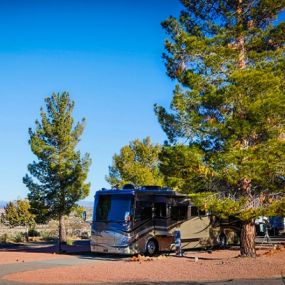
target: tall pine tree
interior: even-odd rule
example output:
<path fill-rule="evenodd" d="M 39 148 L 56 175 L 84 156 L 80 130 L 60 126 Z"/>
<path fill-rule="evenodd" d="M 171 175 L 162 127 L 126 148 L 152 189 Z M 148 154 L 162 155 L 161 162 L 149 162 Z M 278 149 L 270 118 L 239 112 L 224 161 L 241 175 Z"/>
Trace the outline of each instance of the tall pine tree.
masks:
<path fill-rule="evenodd" d="M 47 111 L 41 110 L 41 122 L 37 121 L 35 130 L 29 129 L 30 138 L 29 142 L 32 152 L 37 156 L 38 160 L 28 165 L 30 175 L 26 175 L 23 179 L 24 184 L 29 188 L 28 198 L 31 205 L 31 210 L 36 216 L 37 220 L 42 222 L 54 218 L 59 220 L 59 250 L 61 250 L 61 245 L 66 239 L 66 233 L 64 223 L 64 216 L 69 214 L 79 200 L 84 198 L 89 195 L 90 184 L 85 183 L 91 161 L 88 153 L 82 158 L 80 153 L 76 148 L 84 129 L 84 119 L 79 123 L 74 126 L 74 121 L 72 117 L 72 112 L 74 108 L 74 103 L 66 91 L 61 94 L 57 93 L 45 99 L 46 107 Z"/>
<path fill-rule="evenodd" d="M 241 255 L 246 256 L 255 256 L 255 233 L 254 218 L 262 214 L 284 214 L 285 164 L 285 118 L 284 114 L 285 106 L 285 59 L 284 55 L 285 23 L 276 21 L 277 15 L 285 8 L 285 1 L 261 0 L 181 0 L 185 8 L 178 19 L 170 17 L 162 24 L 169 36 L 165 43 L 166 52 L 164 56 L 168 75 L 177 81 L 170 110 L 155 105 L 155 110 L 159 120 L 171 143 L 180 151 L 178 158 L 188 158 L 196 163 L 198 168 L 191 167 L 181 159 L 182 164 L 175 162 L 178 153 L 170 147 L 165 147 L 161 159 L 162 171 L 171 177 L 174 184 L 178 181 L 184 190 L 188 187 L 189 191 L 209 191 L 213 193 L 200 206 L 227 215 L 234 214 L 242 220 L 241 239 Z M 186 141 L 189 148 L 178 146 Z M 187 179 L 182 175 L 188 171 Z M 182 171 L 177 171 L 178 164 Z"/>

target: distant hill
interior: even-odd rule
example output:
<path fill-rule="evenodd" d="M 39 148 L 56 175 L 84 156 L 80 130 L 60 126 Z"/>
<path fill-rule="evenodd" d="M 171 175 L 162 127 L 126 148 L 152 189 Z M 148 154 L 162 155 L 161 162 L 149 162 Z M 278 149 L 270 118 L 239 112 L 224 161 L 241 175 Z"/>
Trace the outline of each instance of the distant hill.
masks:
<path fill-rule="evenodd" d="M 86 208 L 93 208 L 93 202 L 91 201 L 81 201 L 78 203 L 81 207 L 82 206 Z M 8 202 L 6 201 L 0 201 L 0 209 L 5 207 Z"/>
<path fill-rule="evenodd" d="M 91 201 L 79 201 L 78 204 L 83 207 L 88 208 L 93 208 L 93 202 Z"/>

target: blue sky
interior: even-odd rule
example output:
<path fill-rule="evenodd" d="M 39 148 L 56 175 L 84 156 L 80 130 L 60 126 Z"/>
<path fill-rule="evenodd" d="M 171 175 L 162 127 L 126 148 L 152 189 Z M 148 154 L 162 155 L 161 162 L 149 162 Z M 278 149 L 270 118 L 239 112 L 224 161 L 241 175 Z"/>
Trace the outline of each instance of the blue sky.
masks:
<path fill-rule="evenodd" d="M 181 7 L 178 0 L 24 0 L 0 0 L 0 125 L 1 129 L 0 152 L 1 161 L 0 168 L 0 200 L 11 200 L 25 197 L 28 192 L 21 179 L 27 172 L 27 166 L 34 158 L 28 144 L 28 127 L 34 127 L 35 120 L 39 117 L 40 106 L 44 106 L 44 98 L 55 92 L 68 91 L 76 104 L 74 114 L 77 121 L 83 117 L 87 118 L 87 125 L 79 147 L 82 152 L 90 152 L 93 162 L 88 178 L 92 186 L 90 196 L 86 199 L 91 201 L 96 190 L 109 185 L 104 181 L 114 153 L 135 138 L 143 138 L 149 135 L 155 143 L 162 143 L 166 138 L 159 125 L 153 111 L 154 102 L 167 107 L 171 99 L 174 83 L 165 75 L 165 68 L 161 57 L 165 35 L 159 23 L 170 15 L 178 16 Z"/>
<path fill-rule="evenodd" d="M 112 156 L 131 140 L 151 136 L 153 141 L 162 143 L 165 137 L 153 112 L 153 103 L 168 105 L 172 95 L 173 83 L 166 75 L 161 57 L 165 35 L 159 23 L 170 15 L 177 15 L 180 9 L 178 0 L 146 0 L 142 1 L 88 0 L 37 0 L 15 1 L 0 1 L 0 94 L 1 98 L 0 111 L 0 124 L 1 128 L 0 153 L 1 160 L 0 169 L 0 200 L 11 200 L 25 197 L 28 191 L 21 181 L 27 170 L 27 166 L 34 158 L 28 144 L 28 127 L 34 127 L 34 122 L 39 116 L 40 107 L 44 105 L 44 98 L 55 92 L 68 91 L 76 104 L 74 114 L 75 119 L 79 120 L 84 116 L 87 120 L 87 125 L 79 147 L 82 152 L 90 152 L 93 162 L 88 179 L 92 185 L 91 192 L 87 200 L 92 200 L 96 190 L 109 185 L 105 181 L 105 176 L 112 161 Z"/>

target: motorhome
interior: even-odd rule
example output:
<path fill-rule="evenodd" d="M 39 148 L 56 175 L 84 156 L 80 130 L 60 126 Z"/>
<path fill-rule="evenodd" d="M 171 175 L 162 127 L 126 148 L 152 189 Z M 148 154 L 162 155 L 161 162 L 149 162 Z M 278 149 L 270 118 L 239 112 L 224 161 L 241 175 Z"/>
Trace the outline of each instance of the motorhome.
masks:
<path fill-rule="evenodd" d="M 238 237 L 234 228 L 228 225 L 231 223 L 223 221 L 224 225 L 208 213 L 200 212 L 191 202 L 188 196 L 176 192 L 168 188 L 162 188 L 155 186 L 146 186 L 135 190 L 133 186 L 127 185 L 123 189 L 101 190 L 97 191 L 95 197 L 93 219 L 91 237 L 91 251 L 105 253 L 134 254 L 141 253 L 151 255 L 159 251 L 168 251 L 173 248 L 175 232 L 179 231 L 181 235 L 182 249 L 213 246 L 219 243 L 232 242 L 237 241 Z"/>

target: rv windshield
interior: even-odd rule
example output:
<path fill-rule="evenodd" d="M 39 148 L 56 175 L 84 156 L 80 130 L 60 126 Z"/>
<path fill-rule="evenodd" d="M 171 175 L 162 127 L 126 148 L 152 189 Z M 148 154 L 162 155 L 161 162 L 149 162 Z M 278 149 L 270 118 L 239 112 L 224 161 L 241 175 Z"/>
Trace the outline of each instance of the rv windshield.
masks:
<path fill-rule="evenodd" d="M 121 222 L 126 221 L 129 217 L 130 216 L 132 196 L 130 195 L 99 195 L 97 200 L 95 210 L 96 208 L 96 221 L 109 222 Z"/>

